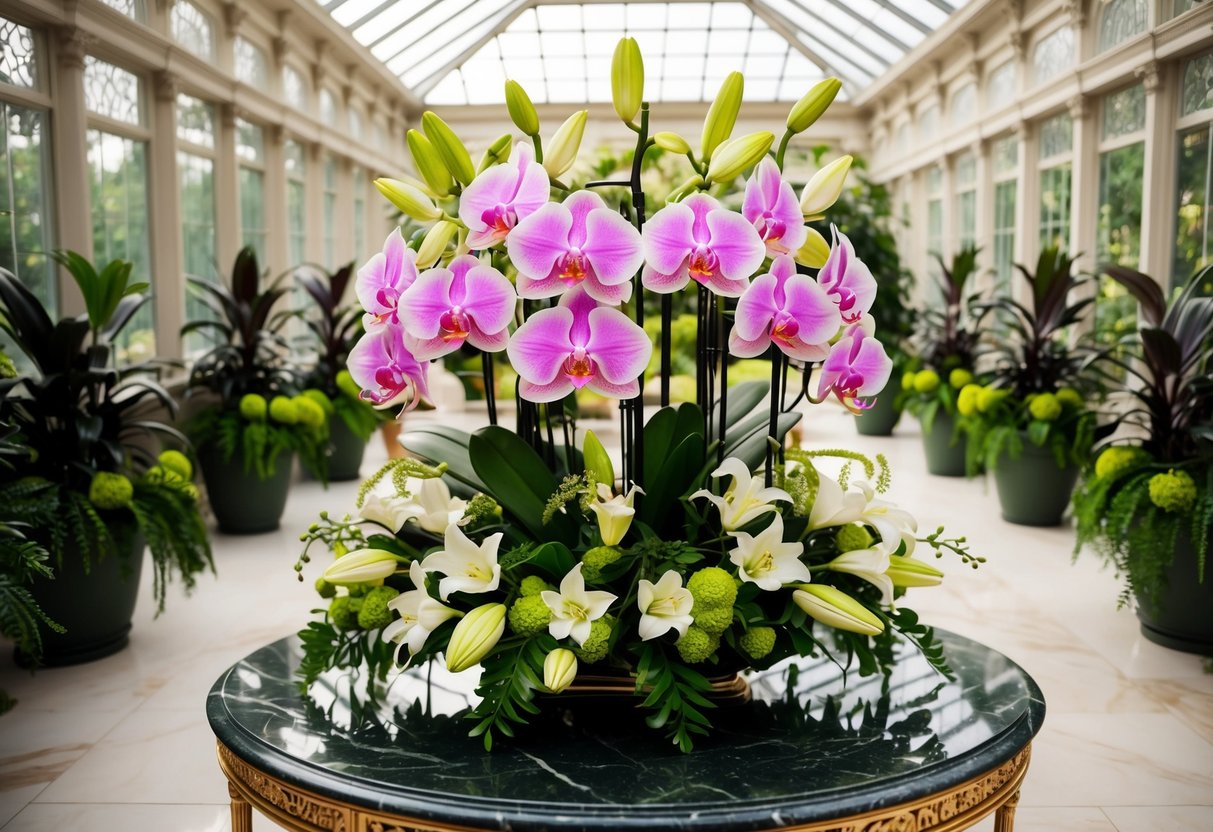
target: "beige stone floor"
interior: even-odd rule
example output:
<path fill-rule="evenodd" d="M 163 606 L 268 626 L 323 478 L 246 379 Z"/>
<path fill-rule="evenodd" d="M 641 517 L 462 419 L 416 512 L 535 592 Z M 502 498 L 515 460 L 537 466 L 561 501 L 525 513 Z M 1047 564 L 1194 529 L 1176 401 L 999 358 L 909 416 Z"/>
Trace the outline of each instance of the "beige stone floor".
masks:
<path fill-rule="evenodd" d="M 917 514 L 924 530 L 945 522 L 990 560 L 978 573 L 955 566 L 941 589 L 916 591 L 912 603 L 928 621 L 978 639 L 1012 657 L 1038 679 L 1048 702 L 1048 713 L 1025 785 L 1017 827 L 1020 832 L 1206 832 L 1213 830 L 1213 681 L 1199 658 L 1158 647 L 1141 639 L 1133 613 L 1116 609 L 1117 583 L 1092 555 L 1071 563 L 1072 532 L 1065 528 L 1042 530 L 1012 526 L 1000 521 L 995 495 L 982 483 L 926 475 L 915 427 L 907 421 L 892 439 L 859 439 L 841 411 L 819 407 L 807 427 L 805 444 L 821 447 L 843 444 L 891 458 L 894 474 L 892 497 Z M 322 508 L 351 509 L 355 485 L 334 485 L 326 494 L 316 482 L 300 481 L 292 491 L 281 532 L 249 538 L 216 536 L 217 577 L 205 576 L 191 599 L 172 589 L 168 611 L 153 621 L 149 586 L 144 585 L 129 650 L 91 665 L 26 674 L 12 666 L 7 648 L 0 655 L 0 686 L 21 700 L 16 710 L 0 718 L 0 828 L 7 832 L 71 829 L 81 832 L 164 830 L 212 832 L 229 829 L 225 786 L 215 763 L 213 740 L 204 717 L 205 694 L 220 672 L 257 646 L 299 629 L 315 599 L 309 588 L 293 579 L 298 534 Z M 475 423 L 478 417 L 447 413 L 411 417 Z M 364 472 L 384 457 L 377 439 Z M 259 819 L 256 830 L 273 828 Z"/>

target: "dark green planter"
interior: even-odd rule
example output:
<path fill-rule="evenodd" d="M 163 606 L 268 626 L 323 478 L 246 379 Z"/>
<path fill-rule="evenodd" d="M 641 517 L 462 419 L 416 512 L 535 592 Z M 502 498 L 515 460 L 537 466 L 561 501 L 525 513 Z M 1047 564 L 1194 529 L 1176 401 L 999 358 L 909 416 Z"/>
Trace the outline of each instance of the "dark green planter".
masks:
<path fill-rule="evenodd" d="M 330 440 L 329 481 L 349 481 L 359 479 L 360 469 L 367 443 L 353 432 L 339 415 L 334 414 L 330 419 Z"/>
<path fill-rule="evenodd" d="M 92 557 L 86 573 L 84 560 L 73 552 L 65 552 L 62 565 L 54 565 L 54 580 L 38 578 L 30 589 L 44 613 L 67 629 L 61 634 L 43 628 L 43 647 L 42 666 L 52 667 L 73 665 L 100 659 L 122 650 L 128 643 L 133 613 L 136 605 L 145 544 L 132 518 L 111 523 L 107 515 L 107 527 L 114 539 L 116 550 L 100 558 Z M 33 666 L 30 658 L 18 653 L 16 659 L 23 666 Z"/>
<path fill-rule="evenodd" d="M 1181 530 L 1176 545 L 1174 557 L 1166 575 L 1167 584 L 1160 594 L 1157 605 L 1137 595 L 1137 612 L 1143 636 L 1153 642 L 1172 649 L 1213 657 L 1213 563 L 1206 563 L 1203 583 L 1198 581 L 1197 550 L 1186 530 Z"/>
<path fill-rule="evenodd" d="M 219 449 L 213 446 L 204 446 L 197 451 L 211 507 L 217 519 L 220 531 L 229 534 L 255 534 L 276 530 L 279 526 L 288 495 L 293 465 L 293 453 L 281 452 L 275 462 L 274 473 L 267 479 L 261 481 L 254 472 L 246 472 L 241 454 L 235 454 L 230 461 L 225 461 Z"/>
<path fill-rule="evenodd" d="M 894 403 L 900 388 L 899 382 L 890 381 L 885 390 L 878 396 L 872 407 L 855 416 L 855 425 L 859 434 L 869 436 L 890 436 L 901 417 L 901 411 L 895 407 Z"/>
<path fill-rule="evenodd" d="M 923 442 L 928 471 L 932 474 L 942 476 L 960 477 L 966 474 L 965 462 L 967 439 L 963 433 L 953 441 L 955 421 L 952 415 L 940 410 L 935 417 L 929 432 L 923 425 Z"/>
<path fill-rule="evenodd" d="M 1032 444 L 1024 435 L 1022 452 L 1018 459 L 1002 456 L 993 471 L 1004 520 L 1016 524 L 1032 526 L 1055 526 L 1060 524 L 1071 497 L 1080 469 L 1072 465 L 1060 470 L 1050 450 Z"/>

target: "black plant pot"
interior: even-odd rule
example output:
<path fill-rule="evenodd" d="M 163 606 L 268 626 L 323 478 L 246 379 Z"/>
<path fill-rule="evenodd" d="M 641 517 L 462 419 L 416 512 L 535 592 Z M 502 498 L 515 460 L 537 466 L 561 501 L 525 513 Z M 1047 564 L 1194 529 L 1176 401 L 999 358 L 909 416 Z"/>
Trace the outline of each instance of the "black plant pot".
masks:
<path fill-rule="evenodd" d="M 1023 451 L 1017 460 L 1005 455 L 999 459 L 993 472 L 1004 520 L 1015 524 L 1034 526 L 1059 526 L 1069 504 L 1080 469 L 1070 464 L 1065 469 L 1059 468 L 1050 450 L 1033 444 L 1023 435 Z"/>
<path fill-rule="evenodd" d="M 37 578 L 30 591 L 47 616 L 64 627 L 66 632 L 56 633 L 44 627 L 42 666 L 52 667 L 73 665 L 97 660 L 118 652 L 127 646 L 137 599 L 145 545 L 134 521 L 128 517 L 113 522 L 106 512 L 107 527 L 114 541 L 114 550 L 101 557 L 91 556 L 86 570 L 84 559 L 72 551 L 65 552 L 62 564 L 52 564 L 55 574 L 54 579 Z M 32 659 L 18 652 L 16 658 L 21 666 L 34 666 Z"/>
<path fill-rule="evenodd" d="M 221 532 L 238 535 L 255 534 L 276 530 L 279 526 L 288 495 L 293 467 L 293 453 L 281 452 L 275 460 L 273 474 L 263 481 L 251 470 L 246 472 L 242 455 L 236 452 L 230 460 L 224 460 L 222 452 L 214 445 L 206 445 L 197 451 L 211 507 L 216 517 Z"/>
<path fill-rule="evenodd" d="M 367 442 L 352 431 L 343 418 L 335 414 L 330 419 L 330 438 L 329 481 L 349 481 L 359 479 L 360 469 L 366 448 Z"/>
<path fill-rule="evenodd" d="M 923 425 L 923 444 L 929 473 L 940 476 L 960 477 L 965 475 L 966 471 L 965 465 L 967 438 L 963 433 L 954 437 L 955 429 L 955 418 L 950 414 L 941 410 L 937 412 L 929 431 Z"/>
<path fill-rule="evenodd" d="M 1166 584 L 1155 603 L 1139 594 L 1137 598 L 1137 612 L 1143 636 L 1153 642 L 1175 650 L 1213 657 L 1213 564 L 1206 563 L 1204 581 L 1198 581 L 1197 548 L 1185 529 L 1181 531 L 1177 540 L 1173 560 L 1166 573 Z"/>
<path fill-rule="evenodd" d="M 901 417 L 901 411 L 895 407 L 894 403 L 897 393 L 900 389 L 900 385 L 891 381 L 885 390 L 877 397 L 873 406 L 854 417 L 857 431 L 860 435 L 873 436 L 890 436 Z"/>

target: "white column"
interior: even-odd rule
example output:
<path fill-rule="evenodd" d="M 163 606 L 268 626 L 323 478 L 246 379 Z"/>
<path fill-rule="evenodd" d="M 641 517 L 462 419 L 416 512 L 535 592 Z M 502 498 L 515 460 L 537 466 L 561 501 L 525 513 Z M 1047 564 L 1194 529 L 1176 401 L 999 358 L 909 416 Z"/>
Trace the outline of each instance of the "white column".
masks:
<path fill-rule="evenodd" d="M 162 71 L 155 76 L 151 108 L 152 139 L 149 144 L 149 185 L 151 268 L 157 356 L 176 360 L 182 357 L 182 344 L 179 332 L 184 320 L 185 285 L 179 204 L 179 188 L 176 153 L 176 98 L 178 90 L 178 78 L 170 73 Z"/>
<path fill-rule="evenodd" d="M 227 103 L 218 104 L 217 120 L 214 193 L 216 208 L 216 255 L 221 275 L 234 260 L 241 245 L 238 160 L 236 154 L 236 118 L 234 105 Z"/>
<path fill-rule="evenodd" d="M 1152 276 L 1165 287 L 1170 284 L 1170 274 L 1173 267 L 1175 204 L 1175 152 L 1176 95 L 1162 81 L 1167 68 L 1152 62 L 1136 71 L 1142 81 L 1146 98 L 1146 108 L 1140 270 Z"/>
<path fill-rule="evenodd" d="M 1099 162 L 1096 109 L 1086 97 L 1079 95 L 1069 101 L 1069 110 L 1073 125 L 1072 173 L 1071 184 L 1071 214 L 1069 247 L 1071 256 L 1078 256 L 1077 271 L 1092 271 L 1096 267 L 1095 254 L 1097 227 Z"/>
<path fill-rule="evenodd" d="M 1038 156 L 1037 131 L 1032 130 L 1027 122 L 1020 121 L 1013 131 L 1017 140 L 1018 156 L 1018 172 L 1017 177 L 1015 235 L 1013 247 L 1013 263 L 1028 265 L 1034 262 L 1038 255 L 1039 245 L 1039 174 L 1036 163 Z M 1027 284 L 1014 273 L 1011 279 L 1011 297 L 1021 302 L 1027 301 L 1028 289 Z"/>
<path fill-rule="evenodd" d="M 84 60 L 89 37 L 73 27 L 62 30 L 55 44 L 57 55 L 57 71 L 53 75 L 53 97 L 54 103 L 52 141 L 53 165 L 58 183 L 77 183 L 78 194 L 77 198 L 65 198 L 66 190 L 60 187 L 56 201 L 57 243 L 62 248 L 75 250 L 91 261 L 93 252 L 91 206 L 87 184 L 91 180 L 87 155 L 87 118 L 83 81 Z M 83 300 L 70 277 L 63 269 L 57 269 L 58 283 L 59 313 L 65 315 L 77 315 L 85 312 Z"/>
<path fill-rule="evenodd" d="M 975 207 L 974 240 L 979 249 L 978 260 L 978 269 L 979 285 L 986 289 L 992 286 L 993 278 L 993 209 L 994 191 L 993 184 L 992 141 L 977 139 L 969 148 L 975 160 Z"/>
<path fill-rule="evenodd" d="M 265 148 L 265 202 L 267 233 L 267 246 L 266 257 L 268 262 L 262 265 L 263 270 L 268 267 L 270 275 L 278 275 L 290 265 L 287 205 L 287 184 L 284 153 L 285 131 L 281 125 L 267 125 L 264 132 Z"/>

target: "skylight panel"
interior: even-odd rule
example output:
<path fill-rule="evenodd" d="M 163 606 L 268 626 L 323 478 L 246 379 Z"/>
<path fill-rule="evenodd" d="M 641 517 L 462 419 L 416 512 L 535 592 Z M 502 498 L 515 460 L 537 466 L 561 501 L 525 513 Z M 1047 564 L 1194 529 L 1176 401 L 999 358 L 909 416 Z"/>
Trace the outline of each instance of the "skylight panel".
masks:
<path fill-rule="evenodd" d="M 654 4 L 632 3 L 626 5 L 626 25 L 629 30 L 665 30 L 668 14 L 668 4 Z"/>
<path fill-rule="evenodd" d="M 454 70 L 441 80 L 427 95 L 427 101 L 434 104 L 458 105 L 467 104 L 465 87 L 459 70 Z"/>
<path fill-rule="evenodd" d="M 717 3 L 712 6 L 711 28 L 737 28 L 748 29 L 753 21 L 753 13 L 743 5 L 739 3 Z"/>
<path fill-rule="evenodd" d="M 541 31 L 582 31 L 582 7 L 578 5 L 544 5 L 537 8 L 538 24 Z"/>

